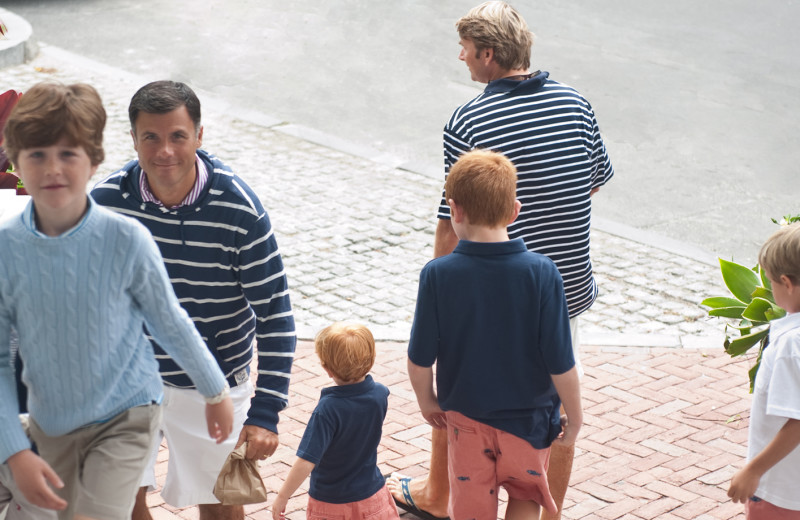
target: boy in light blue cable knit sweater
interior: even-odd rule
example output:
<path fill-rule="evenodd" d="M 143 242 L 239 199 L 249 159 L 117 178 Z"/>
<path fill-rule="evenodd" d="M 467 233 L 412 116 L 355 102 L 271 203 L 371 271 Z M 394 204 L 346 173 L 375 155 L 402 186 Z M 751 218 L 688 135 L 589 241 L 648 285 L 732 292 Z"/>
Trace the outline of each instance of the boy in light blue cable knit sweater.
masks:
<path fill-rule="evenodd" d="M 128 520 L 160 414 L 162 385 L 152 348 L 143 331 L 143 325 L 187 372 L 209 404 L 206 409 L 209 435 L 220 443 L 231 433 L 233 416 L 226 380 L 173 292 L 156 244 L 142 225 L 97 206 L 86 193 L 86 185 L 103 158 L 102 135 L 106 117 L 99 95 L 91 86 L 40 83 L 24 94 L 6 122 L 4 146 L 32 198 L 23 213 L 0 225 L 0 373 L 0 462 L 8 462 L 18 487 L 33 505 L 58 510 L 59 518 Z M 34 454 L 17 418 L 17 393 L 10 361 L 9 337 L 12 326 L 19 332 L 19 355 L 25 363 L 22 378 L 27 387 L 32 435 L 41 456 Z"/>

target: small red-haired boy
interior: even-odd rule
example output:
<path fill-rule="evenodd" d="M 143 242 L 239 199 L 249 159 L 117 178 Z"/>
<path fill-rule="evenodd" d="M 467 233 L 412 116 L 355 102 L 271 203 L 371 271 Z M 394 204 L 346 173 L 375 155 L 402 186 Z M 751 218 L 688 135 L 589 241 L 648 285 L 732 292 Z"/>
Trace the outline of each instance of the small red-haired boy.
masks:
<path fill-rule="evenodd" d="M 388 406 L 389 389 L 374 380 L 369 374 L 376 356 L 373 334 L 365 326 L 338 322 L 323 329 L 315 338 L 315 349 L 323 368 L 337 385 L 322 389 L 320 400 L 311 416 L 297 452 L 298 457 L 272 505 L 273 520 L 282 520 L 288 500 L 307 477 L 311 476 L 307 514 L 307 518 L 369 518 L 373 520 L 386 520 L 399 519 L 395 504 L 377 464 L 377 451 Z"/>

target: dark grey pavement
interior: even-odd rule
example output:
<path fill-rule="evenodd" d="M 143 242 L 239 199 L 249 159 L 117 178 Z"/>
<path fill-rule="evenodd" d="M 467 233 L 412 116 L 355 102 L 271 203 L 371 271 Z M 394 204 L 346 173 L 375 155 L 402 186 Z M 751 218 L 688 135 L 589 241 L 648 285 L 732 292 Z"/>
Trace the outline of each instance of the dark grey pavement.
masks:
<path fill-rule="evenodd" d="M 537 35 L 533 67 L 549 70 L 554 78 L 578 88 L 593 104 L 618 175 L 595 199 L 596 216 L 686 243 L 726 257 L 753 262 L 758 246 L 772 229 L 769 218 L 798 210 L 799 185 L 795 166 L 800 160 L 800 148 L 794 145 L 794 120 L 800 107 L 800 62 L 795 58 L 800 36 L 793 26 L 800 14 L 800 3 L 779 1 L 711 0 L 707 2 L 639 0 L 540 2 L 514 1 Z M 222 99 L 228 106 L 261 113 L 300 136 L 440 179 L 440 132 L 451 110 L 480 91 L 457 56 L 459 49 L 453 23 L 479 0 L 376 2 L 361 0 L 234 1 L 180 0 L 3 0 L 2 6 L 24 16 L 33 24 L 36 39 L 150 79 L 168 77 L 184 80 Z"/>

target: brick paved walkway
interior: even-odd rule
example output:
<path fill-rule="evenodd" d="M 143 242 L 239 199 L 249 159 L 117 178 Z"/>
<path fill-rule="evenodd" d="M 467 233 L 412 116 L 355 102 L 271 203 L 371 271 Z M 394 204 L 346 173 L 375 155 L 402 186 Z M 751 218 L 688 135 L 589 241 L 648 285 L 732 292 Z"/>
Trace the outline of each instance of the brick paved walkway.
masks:
<path fill-rule="evenodd" d="M 575 470 L 565 504 L 564 518 L 571 520 L 706 520 L 743 519 L 743 507 L 727 500 L 726 492 L 732 473 L 742 465 L 745 454 L 749 408 L 746 375 L 748 360 L 732 361 L 720 350 L 652 349 L 584 347 L 582 357 L 587 373 L 582 382 L 585 424 L 577 444 Z M 395 471 L 414 476 L 425 474 L 429 459 L 430 429 L 420 417 L 405 370 L 405 344 L 381 342 L 373 376 L 392 390 L 378 461 L 384 473 Z M 294 460 L 294 453 L 321 388 L 330 384 L 308 341 L 299 343 L 294 367 L 289 408 L 281 415 L 281 447 L 261 470 L 272 500 Z M 157 492 L 148 499 L 154 519 L 197 519 L 196 508 L 176 510 L 163 503 Z M 289 503 L 289 519 L 305 518 L 307 482 Z M 271 518 L 267 504 L 246 506 L 247 518 L 257 520 Z M 166 470 L 167 449 L 160 456 L 159 474 Z"/>

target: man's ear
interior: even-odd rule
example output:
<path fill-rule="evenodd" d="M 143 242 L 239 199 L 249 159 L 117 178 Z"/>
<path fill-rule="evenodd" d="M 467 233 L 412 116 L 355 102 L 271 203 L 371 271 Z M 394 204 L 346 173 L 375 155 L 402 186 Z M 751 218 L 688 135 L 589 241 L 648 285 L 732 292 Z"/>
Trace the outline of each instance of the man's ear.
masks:
<path fill-rule="evenodd" d="M 491 62 L 493 60 L 494 56 L 494 49 L 492 48 L 486 48 L 481 51 L 482 57 L 485 61 L 487 63 Z"/>
<path fill-rule="evenodd" d="M 136 135 L 133 129 L 131 129 L 130 132 L 131 137 L 132 137 L 134 149 L 137 151 L 138 151 L 138 145 Z"/>
<path fill-rule="evenodd" d="M 203 130 L 203 126 L 201 125 L 198 133 L 197 140 L 197 147 L 195 148 L 201 148 L 202 144 Z"/>

